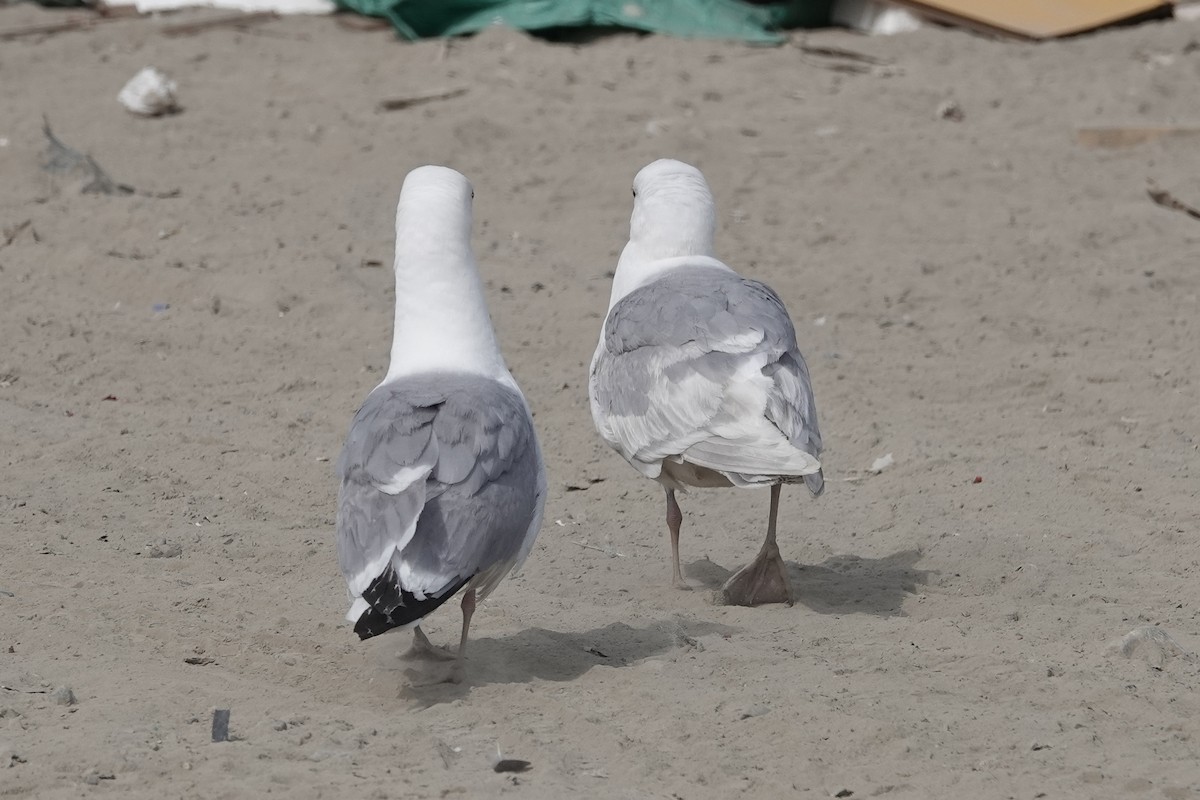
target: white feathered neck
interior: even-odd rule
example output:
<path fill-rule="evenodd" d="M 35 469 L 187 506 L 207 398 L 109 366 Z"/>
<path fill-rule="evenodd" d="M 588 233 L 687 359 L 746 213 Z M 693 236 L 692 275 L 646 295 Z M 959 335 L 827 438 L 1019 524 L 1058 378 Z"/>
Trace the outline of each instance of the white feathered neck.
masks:
<path fill-rule="evenodd" d="M 424 166 L 409 172 L 401 191 L 396 214 L 396 244 L 395 261 L 396 297 L 394 331 L 389 369 L 382 383 L 423 372 L 448 370 L 481 374 L 516 386 L 503 361 L 486 304 L 484 291 L 470 243 L 472 220 L 472 186 L 464 176 L 448 167 Z"/>
<path fill-rule="evenodd" d="M 630 225 L 630 238 L 622 252 L 614 276 L 609 309 L 632 291 L 668 271 L 683 267 L 708 267 L 730 269 L 715 257 L 713 244 L 716 224 L 715 202 L 703 174 L 693 166 L 670 159 L 659 159 L 640 170 L 633 183 L 634 205 Z"/>

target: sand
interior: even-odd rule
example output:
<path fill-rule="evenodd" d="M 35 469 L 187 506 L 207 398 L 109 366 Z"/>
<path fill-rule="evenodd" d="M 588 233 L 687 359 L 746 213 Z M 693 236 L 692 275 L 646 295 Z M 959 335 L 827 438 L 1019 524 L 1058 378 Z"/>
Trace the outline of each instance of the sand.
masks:
<path fill-rule="evenodd" d="M 1042 45 L 990 41 L 945 28 L 880 40 L 824 30 L 772 49 L 621 35 L 557 45 L 499 29 L 463 42 L 402 44 L 387 30 L 350 30 L 330 18 L 281 20 L 169 38 L 163 27 L 216 14 L 110 21 L 91 29 L 0 44 L 0 342 L 0 686 L 0 792 L 6 797 L 238 798 L 260 796 L 367 798 L 1195 797 L 1200 790 L 1198 559 L 1200 222 L 1150 202 L 1146 180 L 1200 205 L 1195 136 L 1099 150 L 1075 142 L 1080 126 L 1197 124 L 1200 24 L 1161 22 Z M 529 562 L 477 612 L 466 685 L 415 687 L 398 658 L 405 635 L 359 642 L 341 619 L 347 604 L 333 549 L 334 463 L 353 410 L 386 369 L 392 312 L 392 215 L 407 170 L 432 161 L 461 169 L 476 185 L 476 245 L 503 348 L 534 409 L 551 476 L 545 526 Z M 779 539 L 799 596 L 794 607 L 729 608 L 712 603 L 713 588 L 755 553 L 766 525 L 766 492 L 722 490 L 684 496 L 683 561 L 694 592 L 671 590 L 662 493 L 599 443 L 587 412 L 586 371 L 628 224 L 632 175 L 664 154 L 704 168 L 720 205 L 718 252 L 745 274 L 770 282 L 788 303 L 810 364 L 826 444 L 826 496 L 785 490 Z M 89 154 L 135 195 L 82 195 L 82 178 L 44 172 L 43 114 L 64 142 Z M 149 64 L 178 80 L 182 114 L 136 119 L 114 99 L 127 79 Z M 466 94 L 404 110 L 376 112 L 379 100 L 464 86 Z M 59 20 L 64 14 L 23 6 L 0 8 L 0 28 Z M 882 63 L 849 73 L 846 60 L 802 51 L 801 43 L 868 53 Z M 1157 625 L 1181 646 L 1113 647 L 1129 632 Z M 448 607 L 427 623 L 435 643 L 456 641 L 459 613 Z M 210 742 L 213 709 L 230 709 L 232 742 Z M 492 772 L 497 753 L 533 764 L 521 775 Z M 896 464 L 876 476 L 867 467 L 889 452 Z M 953 100 L 961 121 L 937 113 Z"/>

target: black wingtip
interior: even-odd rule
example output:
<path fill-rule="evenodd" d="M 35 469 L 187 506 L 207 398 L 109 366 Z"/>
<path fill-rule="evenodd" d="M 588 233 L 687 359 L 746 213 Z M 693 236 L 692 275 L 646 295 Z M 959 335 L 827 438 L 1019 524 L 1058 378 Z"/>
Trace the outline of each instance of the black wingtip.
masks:
<path fill-rule="evenodd" d="M 362 595 L 369 605 L 355 623 L 353 631 L 363 640 L 411 623 L 431 613 L 446 602 L 464 586 L 470 578 L 462 578 L 451 584 L 437 597 L 427 595 L 423 600 L 418 600 L 415 595 L 399 586 L 398 577 L 391 566 L 376 578 Z"/>

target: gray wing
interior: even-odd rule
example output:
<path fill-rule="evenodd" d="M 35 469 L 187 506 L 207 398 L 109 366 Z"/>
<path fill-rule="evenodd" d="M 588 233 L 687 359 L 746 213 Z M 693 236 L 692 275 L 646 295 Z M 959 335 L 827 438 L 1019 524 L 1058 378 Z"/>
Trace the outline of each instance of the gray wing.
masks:
<path fill-rule="evenodd" d="M 355 601 L 349 618 L 362 614 L 378 591 L 372 588 L 384 574 L 400 595 L 422 603 L 428 598 L 444 598 L 477 576 L 485 577 L 484 594 L 527 555 L 537 531 L 545 492 L 544 472 L 530 415 L 520 395 L 502 384 L 480 377 L 443 374 L 417 378 L 379 387 L 370 394 L 353 421 L 337 468 L 342 481 L 337 516 L 339 562 Z"/>
<path fill-rule="evenodd" d="M 657 477 L 662 459 L 676 457 L 726 473 L 739 485 L 787 476 L 803 476 L 814 491 L 821 490 L 818 456 L 822 447 L 808 369 L 797 346 L 794 327 L 779 296 L 767 286 L 727 270 L 698 268 L 676 271 L 630 293 L 611 309 L 592 366 L 590 385 L 593 416 L 601 436 L 647 476 Z"/>
<path fill-rule="evenodd" d="M 793 445 L 815 456 L 819 456 L 823 449 L 812 387 L 806 362 L 797 348 L 793 347 L 774 362 L 764 367 L 764 374 L 771 378 L 774 389 L 768 395 L 766 415 L 788 438 Z M 819 471 L 804 476 L 805 483 L 814 495 L 820 495 L 824 490 L 823 472 Z"/>

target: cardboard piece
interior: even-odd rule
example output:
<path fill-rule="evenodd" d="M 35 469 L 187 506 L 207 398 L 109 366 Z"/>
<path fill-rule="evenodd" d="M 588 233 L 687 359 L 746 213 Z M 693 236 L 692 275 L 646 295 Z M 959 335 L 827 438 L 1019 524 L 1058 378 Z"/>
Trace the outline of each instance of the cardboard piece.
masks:
<path fill-rule="evenodd" d="M 1171 0 L 891 0 L 896 4 L 910 9 L 933 20 L 994 34 L 1009 35 L 1033 39 L 1044 39 L 1071 35 L 1114 24 L 1154 18 L 1172 16 Z"/>

